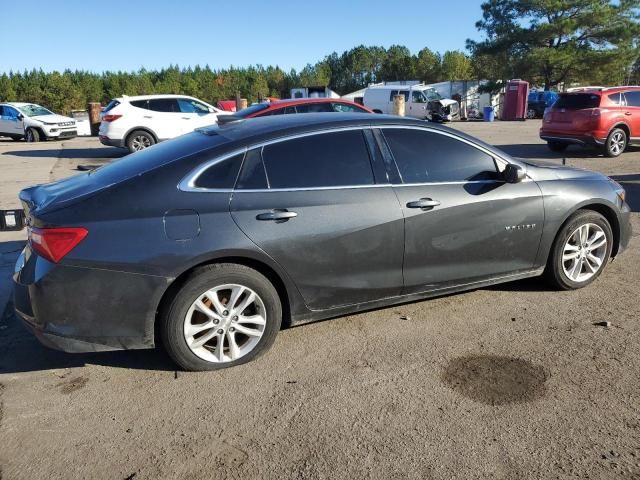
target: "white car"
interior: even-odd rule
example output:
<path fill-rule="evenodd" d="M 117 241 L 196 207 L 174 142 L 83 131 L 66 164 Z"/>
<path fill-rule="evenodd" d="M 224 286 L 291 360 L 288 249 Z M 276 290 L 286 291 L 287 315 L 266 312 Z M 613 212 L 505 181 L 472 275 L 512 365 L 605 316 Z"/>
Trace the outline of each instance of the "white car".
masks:
<path fill-rule="evenodd" d="M 99 138 L 102 144 L 124 148 L 128 148 L 130 152 L 141 150 L 161 141 L 179 136 L 192 131 L 200 127 L 216 124 L 218 115 L 228 115 L 232 112 L 225 112 L 212 106 L 201 100 L 192 97 L 180 95 L 147 95 L 145 96 L 123 96 L 112 100 L 104 109 L 101 115 L 101 122 L 99 130 Z"/>
<path fill-rule="evenodd" d="M 24 139 L 28 142 L 36 142 L 41 140 L 52 139 L 72 138 L 77 136 L 77 128 L 75 120 L 72 118 L 56 114 L 37 104 L 18 102 L 0 103 L 0 136 L 6 136 L 16 140 Z"/>

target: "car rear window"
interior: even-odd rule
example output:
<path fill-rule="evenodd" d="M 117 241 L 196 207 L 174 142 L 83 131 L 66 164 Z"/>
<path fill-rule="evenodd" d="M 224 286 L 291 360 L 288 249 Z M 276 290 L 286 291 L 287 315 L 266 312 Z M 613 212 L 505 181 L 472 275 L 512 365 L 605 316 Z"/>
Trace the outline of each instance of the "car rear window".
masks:
<path fill-rule="evenodd" d="M 103 110 L 104 114 L 105 113 L 109 111 L 119 105 L 120 103 L 118 100 L 114 99 L 112 99 Z"/>
<path fill-rule="evenodd" d="M 560 96 L 554 105 L 554 108 L 575 109 L 586 109 L 599 107 L 600 103 L 600 95 L 583 93 L 578 94 L 561 94 Z"/>

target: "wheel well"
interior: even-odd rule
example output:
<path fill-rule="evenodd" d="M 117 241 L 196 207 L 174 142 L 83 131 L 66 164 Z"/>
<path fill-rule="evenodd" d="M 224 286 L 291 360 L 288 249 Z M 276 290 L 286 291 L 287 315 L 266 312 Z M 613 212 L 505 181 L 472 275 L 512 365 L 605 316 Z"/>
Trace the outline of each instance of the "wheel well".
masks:
<path fill-rule="evenodd" d="M 627 124 L 623 123 L 619 123 L 619 124 L 614 125 L 609 132 L 609 133 L 615 129 L 618 128 L 624 130 L 627 137 L 627 142 L 629 141 L 630 135 L 630 130 Z"/>
<path fill-rule="evenodd" d="M 615 257 L 617 253 L 619 248 L 620 234 L 620 226 L 616 215 L 614 211 L 610 208 L 604 205 L 600 204 L 592 204 L 583 206 L 578 210 L 590 210 L 595 211 L 599 213 L 605 217 L 609 223 L 611 227 L 613 235 L 613 242 L 611 254 L 612 257 Z"/>
<path fill-rule="evenodd" d="M 154 132 L 149 129 L 145 127 L 137 127 L 132 129 L 128 132 L 127 133 L 125 137 L 125 144 L 128 144 L 129 138 L 134 132 L 139 131 L 143 131 L 149 134 L 153 137 L 155 142 L 158 143 L 158 138 L 154 133 Z"/>
<path fill-rule="evenodd" d="M 243 265 L 253 269 L 259 272 L 267 278 L 273 285 L 277 292 L 281 302 L 283 318 L 282 319 L 282 326 L 286 327 L 290 326 L 290 307 L 289 298 L 286 287 L 280 276 L 269 266 L 259 261 L 243 257 L 222 257 L 214 260 L 203 262 L 193 266 L 178 276 L 165 291 L 160 301 L 156 312 L 154 324 L 155 332 L 156 344 L 158 344 L 158 320 L 161 314 L 169 307 L 170 303 L 192 273 L 203 266 L 221 263 L 233 263 Z"/>

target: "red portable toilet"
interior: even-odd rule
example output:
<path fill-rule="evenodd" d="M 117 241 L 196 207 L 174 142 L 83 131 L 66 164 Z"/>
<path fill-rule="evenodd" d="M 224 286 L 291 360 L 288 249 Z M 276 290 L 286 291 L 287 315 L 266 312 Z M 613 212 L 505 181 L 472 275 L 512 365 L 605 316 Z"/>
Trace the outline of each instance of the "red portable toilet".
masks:
<path fill-rule="evenodd" d="M 523 120 L 526 118 L 529 86 L 528 82 L 518 79 L 508 80 L 504 98 L 504 104 L 501 119 L 504 120 Z"/>

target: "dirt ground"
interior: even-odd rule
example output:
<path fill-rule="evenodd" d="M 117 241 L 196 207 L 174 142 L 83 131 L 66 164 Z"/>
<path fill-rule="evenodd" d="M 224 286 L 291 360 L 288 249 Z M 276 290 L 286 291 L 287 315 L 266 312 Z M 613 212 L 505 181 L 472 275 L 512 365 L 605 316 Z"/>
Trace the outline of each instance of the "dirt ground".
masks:
<path fill-rule="evenodd" d="M 606 159 L 592 151 L 571 148 L 566 153 L 566 163 L 604 172 L 626 185 L 636 233 L 627 252 L 614 261 L 593 285 L 575 292 L 550 291 L 541 280 L 533 279 L 282 330 L 271 351 L 253 363 L 213 373 L 178 373 L 162 351 L 117 352 L 72 356 L 44 348 L 19 325 L 8 303 L 0 322 L 0 479 L 18 479 L 293 478 L 297 479 L 352 478 L 471 479 L 640 478 L 640 236 L 640 149 L 632 149 L 617 159 Z M 77 139 L 65 142 L 28 145 L 0 140 L 0 208 L 13 208 L 19 188 L 72 174 L 77 164 L 97 164 L 121 156 L 118 150 L 100 147 L 96 139 Z M 460 123 L 453 126 L 500 146 L 512 155 L 563 161 L 537 138 L 538 121 L 506 123 Z M 12 264 L 23 243 L 24 233 L 0 233 L 0 314 L 9 296 Z"/>

